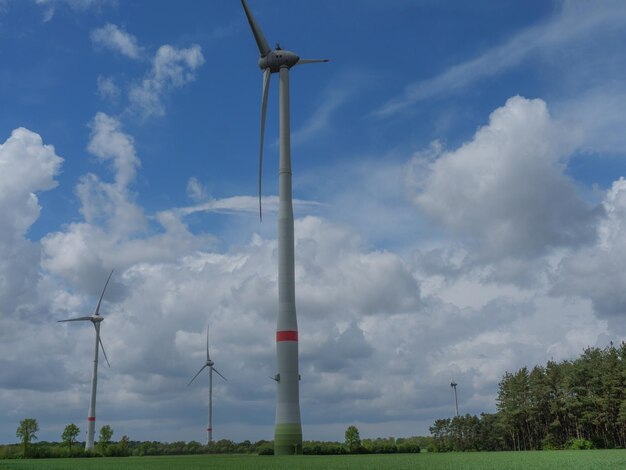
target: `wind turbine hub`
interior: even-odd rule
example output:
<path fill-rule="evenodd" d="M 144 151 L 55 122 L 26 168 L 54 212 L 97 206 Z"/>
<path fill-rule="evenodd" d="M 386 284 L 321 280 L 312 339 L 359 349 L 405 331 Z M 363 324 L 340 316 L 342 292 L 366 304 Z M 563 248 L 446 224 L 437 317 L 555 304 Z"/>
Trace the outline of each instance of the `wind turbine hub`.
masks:
<path fill-rule="evenodd" d="M 102 322 L 104 318 L 102 316 L 98 315 L 93 315 L 91 318 L 91 320 L 94 324 Z"/>
<path fill-rule="evenodd" d="M 290 51 L 279 49 L 277 49 L 267 54 L 266 56 L 259 59 L 259 67 L 263 70 L 269 68 L 272 73 L 278 73 L 281 67 L 285 66 L 289 68 L 293 67 L 300 59 L 300 57 L 294 53 Z"/>

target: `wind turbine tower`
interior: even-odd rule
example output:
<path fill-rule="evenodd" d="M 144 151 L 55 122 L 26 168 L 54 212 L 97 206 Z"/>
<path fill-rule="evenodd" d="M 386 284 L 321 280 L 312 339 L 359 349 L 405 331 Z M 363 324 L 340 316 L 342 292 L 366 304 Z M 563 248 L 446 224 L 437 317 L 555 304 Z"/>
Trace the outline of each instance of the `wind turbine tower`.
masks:
<path fill-rule="evenodd" d="M 215 372 L 226 381 L 227 379 L 218 371 L 214 367 L 214 362 L 210 359 L 209 350 L 209 327 L 207 327 L 206 361 L 204 365 L 191 380 L 187 385 L 188 387 L 195 379 L 205 368 L 209 367 L 209 401 L 208 414 L 207 437 L 207 443 L 210 445 L 212 442 L 212 373 Z"/>
<path fill-rule="evenodd" d="M 259 175 L 259 205 L 261 219 L 261 184 L 264 131 L 268 96 L 271 74 L 279 73 L 279 204 L 278 227 L 278 291 L 279 301 L 276 336 L 277 372 L 274 378 L 277 384 L 277 395 L 274 454 L 279 455 L 301 454 L 302 450 L 302 435 L 299 398 L 298 335 L 295 301 L 294 256 L 294 222 L 292 202 L 292 177 L 290 147 L 290 138 L 289 71 L 293 66 L 310 63 L 327 62 L 327 59 L 319 60 L 302 59 L 294 53 L 280 48 L 270 49 L 266 39 L 247 5 L 245 0 L 241 1 L 260 53 L 258 64 L 263 73 L 263 86 L 261 107 Z"/>
<path fill-rule="evenodd" d="M 453 391 L 455 405 L 456 417 L 460 416 L 459 415 L 458 405 L 457 394 L 457 382 L 456 384 L 453 380 L 450 385 Z"/>
<path fill-rule="evenodd" d="M 113 273 L 112 270 L 106 281 L 94 314 L 90 316 L 61 320 L 58 322 L 91 321 L 94 326 L 96 334 L 92 378 L 90 403 L 87 421 L 88 425 L 87 436 L 85 446 L 86 451 L 92 449 L 94 444 L 96 413 L 96 400 L 97 380 L 98 362 L 99 348 L 101 348 L 108 366 L 111 367 L 106 354 L 100 336 L 100 325 L 103 320 L 103 316 L 100 316 L 99 311 L 103 297 L 110 279 Z"/>

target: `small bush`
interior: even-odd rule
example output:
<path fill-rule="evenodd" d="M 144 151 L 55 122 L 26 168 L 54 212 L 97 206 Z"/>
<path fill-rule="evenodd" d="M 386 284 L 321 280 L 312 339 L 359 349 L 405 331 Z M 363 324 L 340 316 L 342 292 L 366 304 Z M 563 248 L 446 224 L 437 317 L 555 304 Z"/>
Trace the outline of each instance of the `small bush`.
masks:
<path fill-rule="evenodd" d="M 569 440 L 566 444 L 566 448 L 574 450 L 586 450 L 593 449 L 594 447 L 593 443 L 591 441 L 584 439 L 571 439 L 573 440 Z"/>
<path fill-rule="evenodd" d="M 556 439 L 551 435 L 547 435 L 541 442 L 541 449 L 544 450 L 560 450 L 561 448 Z"/>
<path fill-rule="evenodd" d="M 274 451 L 273 446 L 267 445 L 266 446 L 265 444 L 258 447 L 258 455 L 262 456 L 263 455 L 274 455 Z"/>
<path fill-rule="evenodd" d="M 403 442 L 399 444 L 397 444 L 397 452 L 400 453 L 420 453 L 421 449 L 419 445 L 415 443 L 409 442 Z"/>

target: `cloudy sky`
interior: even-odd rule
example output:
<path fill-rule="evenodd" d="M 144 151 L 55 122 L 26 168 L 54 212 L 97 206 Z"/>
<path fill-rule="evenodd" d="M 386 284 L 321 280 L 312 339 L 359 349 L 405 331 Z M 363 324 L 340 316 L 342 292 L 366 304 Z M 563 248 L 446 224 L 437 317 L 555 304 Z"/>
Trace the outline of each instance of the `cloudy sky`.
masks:
<path fill-rule="evenodd" d="M 626 339 L 626 54 L 626 2 L 528 1 L 523 2 L 399 0 L 300 0 L 248 1 L 268 40 L 307 58 L 331 58 L 331 63 L 297 67 L 291 75 L 296 254 L 296 290 L 300 337 L 301 397 L 304 439 L 342 439 L 346 425 L 357 424 L 363 437 L 425 435 L 434 419 L 453 415 L 450 380 L 457 381 L 461 413 L 494 412 L 498 381 L 506 371 L 576 357 L 586 346 L 603 346 Z M 272 80 L 266 137 L 263 223 L 257 215 L 258 144 L 261 74 L 257 66 L 258 53 L 239 1 L 0 0 L 0 405 L 0 442 L 14 442 L 17 423 L 28 416 L 39 419 L 41 439 L 58 440 L 65 425 L 74 422 L 86 431 L 94 332 L 88 323 L 57 324 L 55 320 L 92 314 L 109 271 L 115 270 L 102 307 L 102 337 L 112 368 L 101 367 L 96 421 L 136 440 L 205 440 L 207 377 L 185 386 L 203 363 L 206 326 L 211 323 L 212 356 L 228 383 L 215 378 L 214 438 L 258 440 L 273 437 L 275 373 L 277 152 L 277 79 Z"/>

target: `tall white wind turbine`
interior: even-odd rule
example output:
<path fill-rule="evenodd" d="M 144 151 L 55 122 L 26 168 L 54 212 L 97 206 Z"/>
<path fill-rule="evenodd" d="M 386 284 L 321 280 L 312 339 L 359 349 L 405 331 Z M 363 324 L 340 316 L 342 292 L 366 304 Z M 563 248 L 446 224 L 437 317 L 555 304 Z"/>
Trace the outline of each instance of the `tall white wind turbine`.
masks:
<path fill-rule="evenodd" d="M 92 449 L 94 444 L 96 413 L 95 411 L 96 405 L 97 377 L 99 348 L 101 348 L 108 366 L 111 367 L 107 357 L 100 337 L 100 324 L 104 318 L 100 316 L 99 311 L 103 297 L 110 279 L 113 273 L 112 270 L 107 279 L 102 292 L 94 314 L 90 316 L 61 320 L 58 322 L 89 321 L 93 322 L 96 334 L 95 339 L 95 346 L 92 379 L 90 403 L 87 421 L 88 423 L 87 437 L 85 447 L 86 450 Z"/>
<path fill-rule="evenodd" d="M 298 336 L 295 302 L 294 258 L 294 223 L 292 201 L 292 178 L 290 146 L 289 71 L 293 66 L 310 63 L 328 62 L 328 59 L 318 60 L 302 59 L 294 53 L 277 47 L 271 50 L 259 26 L 252 15 L 245 0 L 241 1 L 260 53 L 258 64 L 263 73 L 263 83 L 261 107 L 259 167 L 259 203 L 261 219 L 261 185 L 264 132 L 270 78 L 272 73 L 279 73 L 279 206 L 278 229 L 278 282 L 279 302 L 276 337 L 277 371 L 275 378 L 277 385 L 277 397 L 274 451 L 275 455 L 301 454 L 302 450 L 302 433 L 299 400 Z"/>
<path fill-rule="evenodd" d="M 208 410 L 207 441 L 209 445 L 212 443 L 212 373 L 215 372 L 226 381 L 227 379 L 218 371 L 214 367 L 214 362 L 210 359 L 209 348 L 209 327 L 207 327 L 206 362 L 203 366 L 191 380 L 187 385 L 188 387 L 195 379 L 205 368 L 209 367 L 209 405 Z"/>

